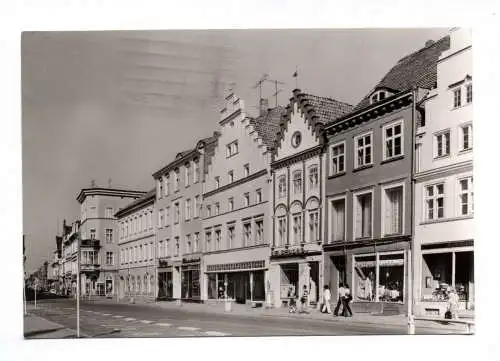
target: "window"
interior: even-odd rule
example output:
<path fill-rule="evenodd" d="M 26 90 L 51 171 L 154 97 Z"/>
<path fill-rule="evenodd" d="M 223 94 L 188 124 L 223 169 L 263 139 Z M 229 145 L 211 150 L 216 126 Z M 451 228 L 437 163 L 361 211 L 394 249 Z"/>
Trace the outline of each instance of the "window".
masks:
<path fill-rule="evenodd" d="M 191 199 L 186 199 L 185 206 L 185 220 L 189 220 L 191 217 Z"/>
<path fill-rule="evenodd" d="M 169 176 L 165 176 L 167 177 L 164 177 L 164 182 L 165 196 L 168 196 L 170 192 L 169 185 Z"/>
<path fill-rule="evenodd" d="M 250 174 L 250 169 L 249 164 L 246 164 L 243 166 L 244 170 L 244 177 L 248 177 Z"/>
<path fill-rule="evenodd" d="M 170 247 L 170 239 L 166 239 L 165 246 L 164 256 L 167 257 L 169 255 Z"/>
<path fill-rule="evenodd" d="M 164 209 L 160 209 L 159 214 L 159 226 L 160 228 L 164 226 L 165 222 L 165 211 Z"/>
<path fill-rule="evenodd" d="M 134 248 L 134 262 L 137 262 L 139 257 L 138 248 L 136 245 Z"/>
<path fill-rule="evenodd" d="M 179 168 L 176 168 L 174 174 L 175 178 L 174 179 L 174 190 L 175 192 L 179 191 L 180 175 L 180 173 Z"/>
<path fill-rule="evenodd" d="M 174 205 L 174 224 L 175 224 L 179 223 L 180 215 L 180 207 L 179 202 L 176 202 Z"/>
<path fill-rule="evenodd" d="M 199 233 L 195 233 L 194 235 L 193 244 L 193 253 L 195 253 L 199 251 Z"/>
<path fill-rule="evenodd" d="M 403 155 L 403 136 L 402 129 L 403 125 L 402 121 L 399 122 L 394 124 L 388 125 L 383 128 L 384 140 L 384 160 L 389 159 Z"/>
<path fill-rule="evenodd" d="M 162 240 L 161 239 L 158 243 L 158 258 L 160 258 L 164 257 L 163 255 L 164 249 L 164 245 Z"/>
<path fill-rule="evenodd" d="M 467 124 L 469 125 L 465 125 L 460 128 L 461 129 L 460 150 L 463 151 L 472 150 L 472 124 Z"/>
<path fill-rule="evenodd" d="M 197 183 L 199 181 L 200 177 L 200 173 L 199 160 L 197 159 L 196 158 L 193 162 L 194 171 L 193 174 L 193 183 Z"/>
<path fill-rule="evenodd" d="M 120 264 L 123 264 L 124 262 L 124 251 L 122 248 L 120 251 Z"/>
<path fill-rule="evenodd" d="M 384 215 L 383 213 L 384 221 L 384 235 L 390 235 L 401 234 L 403 231 L 403 186 L 395 186 L 397 187 L 388 188 L 384 189 Z"/>
<path fill-rule="evenodd" d="M 158 198 L 161 198 L 163 195 L 163 179 L 160 177 L 158 181 L 158 185 L 159 189 L 158 194 Z"/>
<path fill-rule="evenodd" d="M 205 236 L 206 244 L 206 251 L 210 251 L 212 250 L 211 241 L 211 235 L 212 235 L 211 231 L 207 231 L 209 232 L 206 232 Z"/>
<path fill-rule="evenodd" d="M 143 245 L 141 245 L 139 247 L 139 251 L 138 256 L 137 258 L 139 262 L 142 260 L 144 252 L 143 247 Z"/>
<path fill-rule="evenodd" d="M 244 224 L 243 225 L 243 242 L 244 242 L 243 246 L 247 246 L 250 245 L 251 239 L 251 223 L 246 223 Z"/>
<path fill-rule="evenodd" d="M 175 256 L 178 256 L 179 255 L 180 247 L 179 241 L 179 237 L 175 237 Z"/>
<path fill-rule="evenodd" d="M 228 172 L 228 183 L 232 183 L 234 180 L 234 173 L 232 170 Z"/>
<path fill-rule="evenodd" d="M 262 201 L 262 191 L 263 190 L 259 189 L 257 190 L 256 191 L 256 203 L 261 203 Z"/>
<path fill-rule="evenodd" d="M 96 208 L 95 206 L 91 206 L 90 209 L 89 213 L 91 214 L 91 217 L 96 217 L 97 215 Z"/>
<path fill-rule="evenodd" d="M 193 207 L 194 213 L 194 218 L 199 217 L 199 208 L 201 205 L 199 200 L 200 198 L 200 196 L 195 196 L 194 201 Z"/>
<path fill-rule="evenodd" d="M 171 218 L 170 215 L 170 207 L 166 207 L 165 210 L 165 226 L 168 226 L 170 223 Z"/>
<path fill-rule="evenodd" d="M 96 230 L 94 229 L 90 229 L 90 239 L 95 239 L 96 237 Z"/>
<path fill-rule="evenodd" d="M 255 224 L 256 230 L 256 243 L 259 244 L 263 242 L 264 240 L 264 224 L 263 219 L 258 219 L 260 220 L 256 220 Z"/>
<path fill-rule="evenodd" d="M 216 250 L 220 250 L 221 248 L 221 231 L 222 230 L 219 229 L 215 230 L 215 248 Z"/>
<path fill-rule="evenodd" d="M 211 206 L 209 205 L 206 206 L 207 213 L 207 217 L 211 217 Z"/>
<path fill-rule="evenodd" d="M 297 245 L 301 243 L 302 241 L 302 217 L 301 213 L 297 213 L 293 215 L 293 244 Z"/>
<path fill-rule="evenodd" d="M 293 188 L 294 194 L 301 194 L 302 192 L 302 172 L 300 171 L 294 171 L 293 174 Z"/>
<path fill-rule="evenodd" d="M 354 216 L 355 220 L 355 238 L 366 238 L 372 236 L 372 193 L 364 193 L 366 194 L 356 195 L 355 198 L 355 212 Z"/>
<path fill-rule="evenodd" d="M 153 228 L 152 221 L 153 215 L 153 211 L 149 211 L 147 217 L 147 226 L 150 230 L 151 229 Z"/>
<path fill-rule="evenodd" d="M 113 243 L 113 229 L 105 229 L 105 239 L 107 244 L 109 244 Z"/>
<path fill-rule="evenodd" d="M 226 157 L 230 157 L 236 155 L 238 152 L 238 141 L 235 141 L 227 145 L 226 146 Z"/>
<path fill-rule="evenodd" d="M 317 210 L 312 210 L 310 211 L 309 212 L 309 242 L 315 242 L 319 240 L 319 211 Z"/>
<path fill-rule="evenodd" d="M 189 235 L 186 235 L 185 241 L 186 245 L 185 244 L 186 251 L 184 251 L 188 254 L 191 253 L 192 248 L 191 241 L 191 235 L 187 234 Z"/>
<path fill-rule="evenodd" d="M 355 169 L 360 167 L 365 166 L 372 164 L 372 133 L 362 135 L 354 138 L 355 146 Z"/>
<path fill-rule="evenodd" d="M 450 131 L 446 131 L 439 134 L 435 135 L 435 157 L 441 157 L 446 156 L 450 154 Z"/>
<path fill-rule="evenodd" d="M 459 196 L 460 200 L 460 215 L 473 215 L 473 178 L 469 177 L 464 179 L 459 180 L 460 188 L 460 192 Z"/>
<path fill-rule="evenodd" d="M 185 187 L 186 187 L 190 185 L 191 175 L 191 168 L 189 163 L 185 164 L 185 183 L 184 181 Z"/>
<path fill-rule="evenodd" d="M 439 219 L 444 217 L 444 182 L 439 184 L 431 185 L 426 187 L 426 197 L 425 201 L 426 207 L 426 219 L 429 220 Z"/>
<path fill-rule="evenodd" d="M 283 175 L 278 178 L 278 190 L 279 198 L 285 198 L 286 196 L 286 177 Z"/>
<path fill-rule="evenodd" d="M 215 215 L 219 215 L 220 211 L 220 204 L 218 201 L 215 205 Z"/>
<path fill-rule="evenodd" d="M 331 147 L 331 174 L 333 175 L 341 173 L 345 171 L 345 144 L 343 141 L 342 143 L 336 144 Z"/>
<path fill-rule="evenodd" d="M 375 103 L 379 101 L 382 101 L 387 95 L 386 91 L 378 91 L 372 95 L 370 99 L 371 103 L 371 104 Z"/>
<path fill-rule="evenodd" d="M 229 211 L 233 211 L 234 209 L 234 200 L 232 197 L 228 199 L 228 209 Z"/>
<path fill-rule="evenodd" d="M 109 207 L 106 207 L 105 210 L 105 218 L 113 218 L 113 208 Z"/>
<path fill-rule="evenodd" d="M 278 240 L 279 244 L 277 244 L 282 246 L 286 244 L 287 233 L 286 224 L 286 216 L 281 216 L 279 217 L 278 218 Z"/>
<path fill-rule="evenodd" d="M 470 83 L 466 85 L 466 100 L 467 104 L 471 103 L 472 101 L 472 84 Z"/>
<path fill-rule="evenodd" d="M 318 188 L 318 182 L 319 178 L 318 173 L 318 166 L 316 165 L 314 165 L 309 168 L 309 188 L 310 190 L 314 190 Z"/>
<path fill-rule="evenodd" d="M 245 193 L 244 196 L 244 206 L 247 207 L 250 205 L 250 195 L 249 193 Z"/>
<path fill-rule="evenodd" d="M 339 199 L 331 201 L 331 236 L 332 241 L 345 241 L 345 199 Z"/>
<path fill-rule="evenodd" d="M 215 177 L 215 189 L 218 189 L 220 186 L 220 179 L 219 177 Z"/>
<path fill-rule="evenodd" d="M 228 227 L 228 248 L 232 248 L 234 241 L 235 230 L 235 226 L 233 225 L 229 226 Z"/>
<path fill-rule="evenodd" d="M 455 88 L 457 89 L 453 90 L 453 100 L 454 108 L 460 107 L 461 105 L 461 88 Z"/>

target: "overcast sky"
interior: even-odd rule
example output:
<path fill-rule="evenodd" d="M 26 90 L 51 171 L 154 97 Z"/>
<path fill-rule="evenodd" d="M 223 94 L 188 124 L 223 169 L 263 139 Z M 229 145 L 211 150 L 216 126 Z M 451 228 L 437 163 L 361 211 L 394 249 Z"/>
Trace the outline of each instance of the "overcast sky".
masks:
<path fill-rule="evenodd" d="M 447 29 L 393 30 L 276 30 L 204 31 L 38 32 L 22 33 L 22 119 L 24 232 L 27 236 L 27 272 L 36 269 L 55 247 L 55 234 L 60 231 L 63 217 L 70 223 L 78 217 L 79 209 L 76 197 L 81 188 L 88 187 L 92 178 L 100 186 L 107 186 L 110 177 L 114 186 L 147 191 L 154 186 L 151 174 L 172 160 L 177 152 L 194 146 L 197 139 L 211 135 L 217 128 L 220 103 L 225 91 L 232 83 L 236 93 L 243 98 L 248 112 L 255 114 L 258 96 L 254 85 L 264 73 L 281 82 L 278 103 L 285 105 L 295 85 L 294 72 L 298 66 L 298 87 L 306 92 L 356 104 L 401 57 L 421 48 L 428 39 L 436 40 L 447 34 Z M 262 94 L 274 105 L 274 85 L 266 82 Z"/>

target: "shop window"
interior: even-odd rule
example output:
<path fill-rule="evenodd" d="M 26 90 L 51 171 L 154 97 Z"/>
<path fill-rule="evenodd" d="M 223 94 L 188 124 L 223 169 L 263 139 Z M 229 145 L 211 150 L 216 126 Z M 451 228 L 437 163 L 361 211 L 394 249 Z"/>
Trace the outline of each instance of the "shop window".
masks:
<path fill-rule="evenodd" d="M 354 279 L 351 291 L 354 295 L 354 299 L 357 301 L 375 301 L 376 267 L 376 255 L 370 256 L 357 256 L 354 260 Z"/>
<path fill-rule="evenodd" d="M 208 276 L 208 298 L 211 299 L 217 299 L 217 285 L 216 274 L 214 273 L 209 273 Z"/>

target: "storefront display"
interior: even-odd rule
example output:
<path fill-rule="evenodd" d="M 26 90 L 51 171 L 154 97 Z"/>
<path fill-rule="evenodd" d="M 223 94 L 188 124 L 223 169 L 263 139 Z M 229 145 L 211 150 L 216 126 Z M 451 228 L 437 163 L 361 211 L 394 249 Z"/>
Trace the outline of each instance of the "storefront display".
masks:
<path fill-rule="evenodd" d="M 239 303 L 245 303 L 248 301 L 265 301 L 264 270 L 260 271 L 233 272 L 219 273 L 208 273 L 208 299 L 225 299 L 226 297 Z"/>
<path fill-rule="evenodd" d="M 364 255 L 354 256 L 354 267 L 352 291 L 354 292 L 355 301 L 380 302 L 404 302 L 404 281 L 405 259 L 403 253 L 392 253 L 390 254 L 378 253 L 374 255 Z"/>
<path fill-rule="evenodd" d="M 172 298 L 173 296 L 173 279 L 172 272 L 158 272 L 158 297 L 161 298 Z"/>

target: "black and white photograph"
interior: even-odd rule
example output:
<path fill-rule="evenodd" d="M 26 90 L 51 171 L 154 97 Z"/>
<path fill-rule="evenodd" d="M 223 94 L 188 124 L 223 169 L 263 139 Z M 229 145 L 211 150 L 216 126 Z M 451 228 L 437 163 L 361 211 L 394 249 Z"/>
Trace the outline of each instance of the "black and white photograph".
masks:
<path fill-rule="evenodd" d="M 55 32 L 24 32 L 22 38 L 22 99 L 25 284 L 24 336 L 34 338 L 287 336 L 473 333 L 475 324 L 473 134 L 472 36 L 469 28 L 428 28 L 424 29 L 247 30 Z"/>

